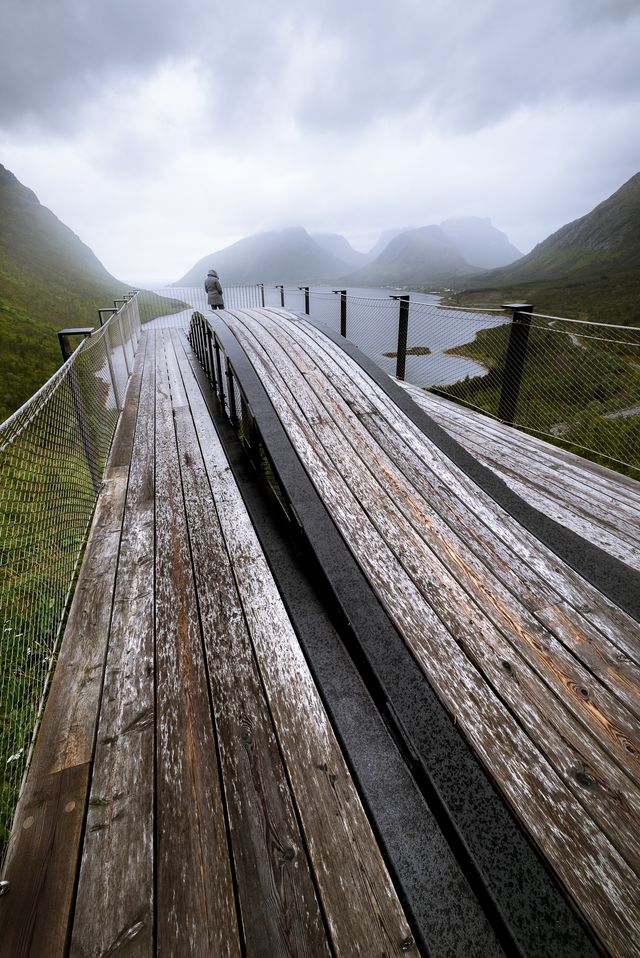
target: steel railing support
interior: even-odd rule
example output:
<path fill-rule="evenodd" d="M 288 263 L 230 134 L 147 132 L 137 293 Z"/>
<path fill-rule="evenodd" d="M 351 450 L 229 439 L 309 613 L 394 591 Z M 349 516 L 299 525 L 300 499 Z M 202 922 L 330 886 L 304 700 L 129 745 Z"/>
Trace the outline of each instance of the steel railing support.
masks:
<path fill-rule="evenodd" d="M 512 320 L 503 374 L 497 418 L 506 424 L 513 425 L 515 418 L 526 356 L 533 308 L 532 304 L 505 304 L 503 308 L 512 310 Z"/>
<path fill-rule="evenodd" d="M 304 292 L 305 312 L 306 316 L 310 314 L 310 301 L 309 286 L 302 286 L 298 289 Z"/>
<path fill-rule="evenodd" d="M 333 290 L 334 293 L 340 295 L 340 334 L 346 339 L 347 321 L 347 289 L 343 290 Z"/>
<path fill-rule="evenodd" d="M 392 295 L 390 298 L 399 302 L 399 310 L 398 333 L 396 356 L 396 378 L 404 381 L 405 377 L 408 328 L 409 307 L 410 295 Z"/>
<path fill-rule="evenodd" d="M 71 395 L 93 487 L 96 495 L 100 488 L 101 483 L 92 436 L 86 419 L 82 397 L 74 363 L 72 363 L 69 372 L 69 380 Z M 88 327 L 62 329 L 57 333 L 64 361 L 68 360 L 73 353 L 69 340 L 71 336 L 82 336 L 84 340 L 92 334 L 94 328 Z"/>

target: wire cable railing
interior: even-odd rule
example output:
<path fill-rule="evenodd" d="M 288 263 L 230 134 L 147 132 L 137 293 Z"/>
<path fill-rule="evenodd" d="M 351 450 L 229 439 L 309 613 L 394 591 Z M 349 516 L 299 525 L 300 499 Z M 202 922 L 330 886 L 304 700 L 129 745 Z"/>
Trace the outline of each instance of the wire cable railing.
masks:
<path fill-rule="evenodd" d="M 4 860 L 11 824 L 45 699 L 74 582 L 124 398 L 140 334 L 140 320 L 137 297 L 133 295 L 100 312 L 113 314 L 105 323 L 85 339 L 44 386 L 0 427 L 0 866 Z"/>
<path fill-rule="evenodd" d="M 369 296 L 358 291 L 276 286 L 265 290 L 266 305 L 308 314 L 345 336 L 388 373 L 436 393 L 640 480 L 640 329 L 537 314 L 528 306 L 455 307 L 424 301 L 401 291 L 388 296 Z"/>

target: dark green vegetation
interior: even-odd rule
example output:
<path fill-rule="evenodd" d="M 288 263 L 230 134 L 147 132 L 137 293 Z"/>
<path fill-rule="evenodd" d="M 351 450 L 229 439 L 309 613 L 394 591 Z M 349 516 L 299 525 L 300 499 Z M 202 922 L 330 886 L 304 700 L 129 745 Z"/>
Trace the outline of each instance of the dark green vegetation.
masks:
<path fill-rule="evenodd" d="M 33 192 L 21 184 L 12 173 L 0 165 L 0 366 L 2 373 L 0 384 L 0 422 L 31 396 L 54 372 L 61 360 L 56 330 L 69 326 L 97 326 L 96 308 L 108 306 L 129 288 L 109 274 L 87 246 L 49 210 L 41 205 Z"/>
<path fill-rule="evenodd" d="M 548 440 L 640 480 L 640 414 L 613 419 L 607 417 L 618 412 L 640 406 L 640 336 L 635 330 L 615 336 L 616 343 L 579 335 L 590 330 L 565 323 L 535 320 L 528 341 L 527 355 L 515 420 L 516 425 L 542 435 Z M 496 416 L 504 377 L 510 323 L 494 328 L 481 330 L 472 343 L 452 348 L 449 352 L 474 359 L 489 369 L 486 375 L 470 378 L 436 391 Z"/>
<path fill-rule="evenodd" d="M 640 172 L 628 181 L 614 194 L 585 216 L 563 227 L 540 244 L 529 254 L 511 265 L 456 284 L 459 291 L 455 299 L 460 303 L 503 302 L 507 301 L 532 302 L 536 311 L 578 319 L 625 325 L 640 325 Z"/>
<path fill-rule="evenodd" d="M 413 356 L 420 356 L 431 355 L 431 349 L 426 346 L 411 346 L 406 349 L 406 355 Z M 387 352 L 382 355 L 389 358 L 397 358 L 397 352 Z"/>

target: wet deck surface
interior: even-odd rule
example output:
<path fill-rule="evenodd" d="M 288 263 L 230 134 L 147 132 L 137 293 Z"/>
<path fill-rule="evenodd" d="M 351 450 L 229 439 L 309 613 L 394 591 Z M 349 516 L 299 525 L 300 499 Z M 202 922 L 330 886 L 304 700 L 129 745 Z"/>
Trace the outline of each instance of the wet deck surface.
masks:
<path fill-rule="evenodd" d="M 194 371 L 194 357 L 182 330 L 158 330 L 143 336 L 9 854 L 10 895 L 0 900 L 0 955 L 384 955 L 417 954 L 417 947 L 349 769 L 227 462 Z M 640 626 L 520 526 L 446 457 L 340 347 L 305 322 L 279 310 L 224 311 L 217 315 L 245 351 L 319 496 L 424 678 L 597 939 L 613 955 L 634 956 L 640 927 L 637 875 L 640 862 Z M 627 521 L 604 523 L 583 504 L 580 510 L 618 558 L 637 559 Z M 503 954 L 492 933 L 464 953 Z M 451 908 L 459 892 L 445 887 L 432 909 Z M 637 508 L 620 493 L 621 508 Z"/>
<path fill-rule="evenodd" d="M 145 335 L 104 491 L 101 497 L 19 819 L 7 871 L 12 887 L 0 910 L 0 955 L 43 955 L 396 955 L 417 953 L 411 933 L 328 718 L 256 538 L 185 353 L 185 335 L 166 331 Z"/>
<path fill-rule="evenodd" d="M 250 358 L 308 472 L 350 548 L 423 671 L 528 832 L 593 928 L 615 954 L 633 953 L 640 919 L 638 896 L 640 784 L 640 627 L 519 525 L 446 458 L 339 347 L 311 325 L 277 310 L 229 313 L 224 318 Z"/>

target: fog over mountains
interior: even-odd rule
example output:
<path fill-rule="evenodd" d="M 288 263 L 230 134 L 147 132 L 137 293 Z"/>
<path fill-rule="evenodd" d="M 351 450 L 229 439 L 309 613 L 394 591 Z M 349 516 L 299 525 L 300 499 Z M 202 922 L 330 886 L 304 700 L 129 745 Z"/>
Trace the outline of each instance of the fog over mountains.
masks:
<path fill-rule="evenodd" d="M 493 226 L 489 218 L 466 218 L 446 221 L 439 226 L 434 225 L 408 230 L 386 230 L 368 253 L 356 251 L 342 235 L 330 233 L 310 235 L 302 226 L 262 233 L 245 238 L 228 247 L 203 257 L 172 286 L 200 285 L 210 267 L 217 270 L 223 283 L 229 285 L 259 282 L 274 283 L 307 283 L 341 282 L 350 285 L 406 285 L 441 281 L 456 276 L 471 275 L 479 270 L 510 264 L 522 255 L 504 234 Z"/>

